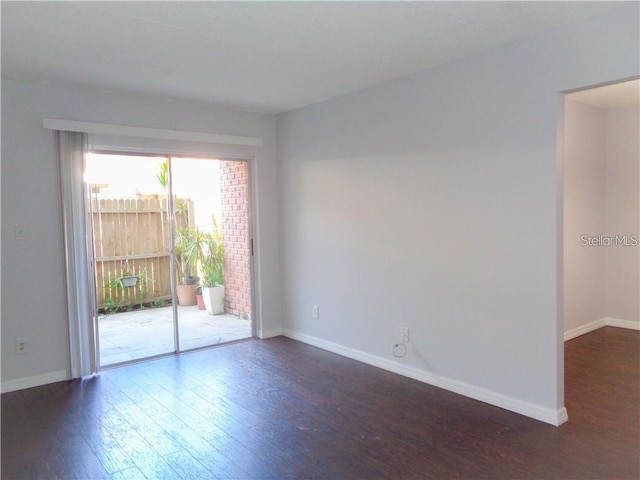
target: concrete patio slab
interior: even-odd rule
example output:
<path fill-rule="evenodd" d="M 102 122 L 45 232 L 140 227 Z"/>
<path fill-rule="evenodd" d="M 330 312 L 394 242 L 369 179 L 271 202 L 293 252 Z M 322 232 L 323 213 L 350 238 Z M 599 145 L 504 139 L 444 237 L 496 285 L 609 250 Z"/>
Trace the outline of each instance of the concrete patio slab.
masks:
<path fill-rule="evenodd" d="M 101 367 L 163 354 L 174 352 L 172 306 L 159 308 L 153 308 L 113 314 L 99 317 L 100 358 Z M 251 337 L 252 333 L 251 321 L 228 314 L 211 315 L 205 310 L 200 310 L 195 306 L 178 306 L 178 318 L 180 345 L 182 351 L 199 348 Z"/>

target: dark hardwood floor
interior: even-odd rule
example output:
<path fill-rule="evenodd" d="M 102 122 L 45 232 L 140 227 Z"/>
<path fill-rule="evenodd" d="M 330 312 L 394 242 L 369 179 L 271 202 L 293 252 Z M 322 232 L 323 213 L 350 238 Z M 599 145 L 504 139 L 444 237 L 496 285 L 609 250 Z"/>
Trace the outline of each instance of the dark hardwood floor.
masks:
<path fill-rule="evenodd" d="M 141 478 L 192 479 L 228 478 L 311 479 L 375 478 L 562 479 L 639 479 L 640 332 L 607 327 L 566 343 L 566 400 L 570 421 L 558 428 L 281 337 L 265 341 L 254 340 L 105 371 L 95 380 L 64 382 L 2 395 L 2 479 Z"/>

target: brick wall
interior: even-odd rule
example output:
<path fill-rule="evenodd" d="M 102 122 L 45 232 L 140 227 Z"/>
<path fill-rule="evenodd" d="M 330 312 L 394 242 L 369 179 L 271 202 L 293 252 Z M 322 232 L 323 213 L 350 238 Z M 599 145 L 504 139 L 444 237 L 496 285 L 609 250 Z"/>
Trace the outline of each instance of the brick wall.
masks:
<path fill-rule="evenodd" d="M 224 259 L 224 278 L 226 302 L 226 312 L 245 318 L 250 318 L 251 312 L 251 297 L 249 267 L 250 261 L 248 215 L 248 163 L 241 161 L 220 161 L 220 167 L 222 216 L 221 223 L 223 237 Z"/>

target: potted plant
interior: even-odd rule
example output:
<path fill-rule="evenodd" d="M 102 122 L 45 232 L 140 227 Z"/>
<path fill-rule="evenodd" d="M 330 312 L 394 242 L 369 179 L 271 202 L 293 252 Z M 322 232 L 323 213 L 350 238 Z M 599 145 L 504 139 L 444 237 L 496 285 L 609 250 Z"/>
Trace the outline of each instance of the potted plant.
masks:
<path fill-rule="evenodd" d="M 125 266 L 120 276 L 113 279 L 109 284 L 109 288 L 112 290 L 118 290 L 122 293 L 119 294 L 120 298 L 121 306 L 132 306 L 135 301 L 136 294 L 139 298 L 140 306 L 142 308 L 146 292 L 146 288 L 149 281 L 153 282 L 153 279 L 148 276 L 146 268 L 144 268 L 136 273 L 130 272 L 127 261 L 125 261 Z M 132 290 L 133 287 L 137 287 L 137 290 Z"/>
<path fill-rule="evenodd" d="M 111 286 L 123 289 L 136 286 L 138 279 L 138 275 L 131 272 L 129 268 L 128 259 L 125 259 L 125 265 L 122 271 L 120 276 L 113 281 Z"/>
<path fill-rule="evenodd" d="M 204 235 L 204 240 L 200 260 L 200 270 L 202 277 L 201 283 L 204 301 L 207 311 L 213 315 L 224 313 L 225 288 L 223 284 L 223 253 L 222 234 L 214 218 L 212 232 Z"/>
<path fill-rule="evenodd" d="M 198 286 L 195 291 L 197 305 L 199 310 L 205 310 L 206 308 L 203 297 L 202 291 L 202 287 Z"/>
<path fill-rule="evenodd" d="M 197 284 L 199 279 L 196 274 L 199 259 L 202 255 L 203 232 L 197 229 L 187 227 L 183 227 L 176 230 L 174 253 L 177 261 L 177 270 L 181 276 L 177 289 L 178 303 L 183 306 L 191 306 L 197 304 L 196 292 Z"/>
<path fill-rule="evenodd" d="M 118 278 L 118 280 L 121 284 L 123 288 L 133 287 L 136 286 L 136 285 L 138 281 L 138 277 L 135 275 L 127 274 L 130 272 L 122 272 L 124 273 L 128 273 L 123 276 Z"/>

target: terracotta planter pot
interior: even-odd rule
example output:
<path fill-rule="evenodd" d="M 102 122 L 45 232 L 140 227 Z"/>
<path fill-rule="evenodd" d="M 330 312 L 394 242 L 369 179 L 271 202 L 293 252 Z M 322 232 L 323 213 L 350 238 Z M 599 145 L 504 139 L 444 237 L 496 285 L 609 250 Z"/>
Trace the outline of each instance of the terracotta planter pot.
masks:
<path fill-rule="evenodd" d="M 197 304 L 199 310 L 205 310 L 206 308 L 202 294 L 196 294 L 196 298 Z"/>
<path fill-rule="evenodd" d="M 196 293 L 195 293 L 197 286 L 195 285 L 177 285 L 177 291 L 178 303 L 182 306 L 193 306 L 197 304 Z"/>

